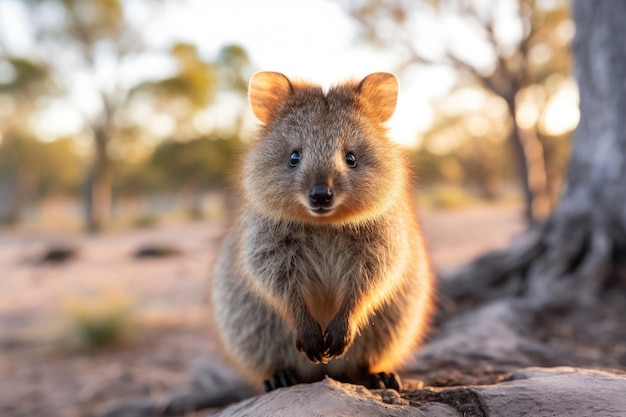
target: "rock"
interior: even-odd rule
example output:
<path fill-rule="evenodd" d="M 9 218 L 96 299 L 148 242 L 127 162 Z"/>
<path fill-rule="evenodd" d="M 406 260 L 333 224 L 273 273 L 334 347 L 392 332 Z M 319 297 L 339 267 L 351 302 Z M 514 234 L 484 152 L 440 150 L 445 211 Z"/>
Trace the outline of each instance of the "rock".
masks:
<path fill-rule="evenodd" d="M 341 383 L 328 378 L 318 383 L 304 384 L 278 390 L 251 398 L 230 406 L 214 415 L 221 417 L 238 416 L 394 416 L 453 417 L 546 416 L 575 417 L 626 416 L 626 376 L 612 372 L 565 367 L 552 368 L 529 368 L 516 371 L 500 382 L 494 384 L 447 388 L 434 388 L 403 392 L 401 396 L 390 390 L 380 390 L 370 391 L 361 386 Z"/>
<path fill-rule="evenodd" d="M 427 403 L 416 407 L 408 405 L 395 405 L 383 403 L 381 395 L 374 394 L 362 386 L 341 383 L 328 378 L 323 381 L 311 384 L 302 384 L 287 388 L 279 389 L 266 394 L 260 395 L 230 406 L 215 415 L 221 417 L 239 416 L 258 417 L 272 416 L 276 417 L 285 416 L 363 416 L 384 417 L 421 416 L 458 417 L 462 416 L 454 408 L 448 405 L 439 403 Z"/>
<path fill-rule="evenodd" d="M 465 416 L 487 417 L 506 416 L 556 416 L 565 417 L 626 416 L 626 376 L 610 372 L 566 367 L 556 368 L 529 368 L 520 370 L 512 374 L 505 380 L 497 384 L 428 390 L 420 390 L 407 393 L 402 396 L 411 402 L 438 401 L 453 405 Z"/>
<path fill-rule="evenodd" d="M 557 368 L 528 368 L 516 372 L 506 381 L 496 385 L 472 388 L 483 405 L 484 415 L 489 416 L 553 416 L 570 417 L 626 416 L 626 376 L 610 372 L 564 367 Z"/>

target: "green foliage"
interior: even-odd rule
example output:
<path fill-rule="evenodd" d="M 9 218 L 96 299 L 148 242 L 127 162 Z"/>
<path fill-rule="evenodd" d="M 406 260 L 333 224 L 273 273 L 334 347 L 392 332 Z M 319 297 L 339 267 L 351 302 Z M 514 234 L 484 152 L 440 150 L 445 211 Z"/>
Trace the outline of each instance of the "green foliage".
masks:
<path fill-rule="evenodd" d="M 202 59 L 195 45 L 184 43 L 177 43 L 171 48 L 170 53 L 177 63 L 178 70 L 176 74 L 171 77 L 156 81 L 145 82 L 134 88 L 130 93 L 146 92 L 151 94 L 157 102 L 157 106 L 165 110 L 171 110 L 171 105 L 176 105 L 175 101 L 180 98 L 190 103 L 192 111 L 207 107 L 213 100 L 217 87 L 217 76 L 215 65 Z M 191 110 L 187 116 L 191 116 Z"/>
<path fill-rule="evenodd" d="M 159 94 L 163 94 L 170 99 L 181 98 L 189 100 L 192 104 L 194 109 L 203 108 L 212 102 L 216 87 L 216 77 L 215 70 L 213 65 L 203 60 L 199 55 L 195 45 L 179 43 L 172 47 L 171 53 L 178 63 L 179 71 L 175 76 L 158 82 L 153 85 L 153 89 Z"/>
<path fill-rule="evenodd" d="M 4 59 L 0 58 L 0 62 L 7 66 L 12 72 L 12 77 L 3 82 L 0 79 L 0 93 L 15 95 L 22 95 L 27 92 L 32 91 L 36 93 L 46 88 L 49 84 L 50 71 L 45 64 L 19 57 L 8 57 Z"/>
<path fill-rule="evenodd" d="M 41 176 L 40 191 L 41 195 L 78 193 L 83 181 L 84 167 L 75 151 L 75 144 L 73 138 L 63 138 L 47 143 L 41 144 L 41 160 L 39 165 L 41 169 Z"/>
<path fill-rule="evenodd" d="M 36 180 L 37 187 L 34 191 L 41 197 L 56 194 L 69 194 L 77 191 L 82 181 L 82 165 L 75 151 L 74 143 L 72 138 L 61 139 L 51 142 L 41 142 L 31 135 L 23 132 L 7 132 L 0 146 L 0 174 L 6 178 L 28 171 Z"/>
<path fill-rule="evenodd" d="M 201 188 L 209 188 L 225 185 L 236 153 L 240 146 L 239 137 L 222 138 L 212 135 L 210 136 L 202 137 L 185 142 L 178 142 L 173 140 L 164 142 L 157 147 L 149 163 L 150 168 L 160 175 L 161 181 L 174 189 L 178 189 L 182 187 Z"/>
<path fill-rule="evenodd" d="M 246 52 L 241 46 L 235 45 L 228 45 L 221 49 L 216 62 L 219 73 L 220 87 L 227 90 L 232 90 L 243 94 L 247 94 L 248 81 L 251 75 L 248 73 L 250 65 L 250 61 Z"/>

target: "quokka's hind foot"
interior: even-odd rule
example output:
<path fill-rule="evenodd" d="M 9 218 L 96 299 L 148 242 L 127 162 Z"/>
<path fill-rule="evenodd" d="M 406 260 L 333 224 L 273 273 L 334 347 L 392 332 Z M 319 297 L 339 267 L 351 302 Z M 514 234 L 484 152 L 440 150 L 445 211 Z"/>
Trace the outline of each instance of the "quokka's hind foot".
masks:
<path fill-rule="evenodd" d="M 265 392 L 269 392 L 279 388 L 283 388 L 292 386 L 298 383 L 295 377 L 292 372 L 288 371 L 283 371 L 273 375 L 268 379 L 263 382 Z"/>
<path fill-rule="evenodd" d="M 370 389 L 393 389 L 397 391 L 401 391 L 401 384 L 399 376 L 394 373 L 379 372 L 381 373 L 369 374 L 365 375 L 363 379 L 363 385 Z"/>

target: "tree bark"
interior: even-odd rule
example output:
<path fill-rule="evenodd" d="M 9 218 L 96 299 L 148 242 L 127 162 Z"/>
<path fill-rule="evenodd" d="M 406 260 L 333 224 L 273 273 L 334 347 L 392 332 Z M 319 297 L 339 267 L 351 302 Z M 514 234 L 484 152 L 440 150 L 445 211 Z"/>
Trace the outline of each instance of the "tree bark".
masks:
<path fill-rule="evenodd" d="M 574 42 L 574 52 L 577 59 L 575 69 L 579 84 L 581 117 L 580 123 L 576 131 L 575 145 L 568 171 L 568 186 L 563 199 L 563 205 L 575 205 L 586 201 L 602 211 L 607 211 L 607 218 L 612 219 L 623 226 L 626 222 L 626 118 L 626 34 L 623 23 L 626 18 L 626 2 L 618 0 L 610 0 L 601 2 L 578 1 L 574 3 L 574 16 L 576 20 L 577 30 Z"/>

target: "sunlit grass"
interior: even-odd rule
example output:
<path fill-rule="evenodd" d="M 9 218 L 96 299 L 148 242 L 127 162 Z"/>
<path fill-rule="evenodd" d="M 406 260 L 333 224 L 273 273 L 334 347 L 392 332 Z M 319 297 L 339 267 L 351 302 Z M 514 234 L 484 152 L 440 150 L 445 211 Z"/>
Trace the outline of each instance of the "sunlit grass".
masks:
<path fill-rule="evenodd" d="M 135 315 L 134 303 L 126 293 L 120 290 L 109 290 L 88 296 L 68 296 L 62 303 L 62 312 L 65 325 L 62 343 L 70 348 L 89 349 L 116 346 L 120 346 L 130 341 L 138 325 Z"/>

